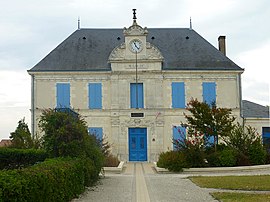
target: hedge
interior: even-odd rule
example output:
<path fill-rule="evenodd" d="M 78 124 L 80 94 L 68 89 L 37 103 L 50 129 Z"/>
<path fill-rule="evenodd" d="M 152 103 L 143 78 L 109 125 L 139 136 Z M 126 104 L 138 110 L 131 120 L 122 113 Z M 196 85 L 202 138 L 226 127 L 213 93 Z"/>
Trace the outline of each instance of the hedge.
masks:
<path fill-rule="evenodd" d="M 0 169 L 11 169 L 20 168 L 28 166 L 33 165 L 38 162 L 42 162 L 46 159 L 48 155 L 47 154 L 44 150 L 28 149 L 24 149 L 6 148 L 0 148 Z"/>
<path fill-rule="evenodd" d="M 5 202 L 12 201 L 49 201 L 69 201 L 83 192 L 86 186 L 94 185 L 92 184 L 97 181 L 99 171 L 96 170 L 92 160 L 88 159 L 70 158 L 57 158 L 53 159 L 48 159 L 45 161 L 36 165 L 22 169 L 10 170 L 4 170 L 0 171 L 0 202 L 5 201 Z"/>

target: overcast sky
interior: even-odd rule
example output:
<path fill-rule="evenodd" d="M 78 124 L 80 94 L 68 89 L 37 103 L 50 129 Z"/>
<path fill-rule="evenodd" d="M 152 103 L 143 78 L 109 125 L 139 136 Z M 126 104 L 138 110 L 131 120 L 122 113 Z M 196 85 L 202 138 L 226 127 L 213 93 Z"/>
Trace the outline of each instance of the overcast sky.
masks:
<path fill-rule="evenodd" d="M 0 12 L 0 133 L 0 139 L 9 137 L 10 133 L 15 130 L 18 121 L 25 117 L 30 129 L 30 96 L 31 81 L 27 71 L 37 63 L 66 38 L 77 29 L 77 20 L 80 15 L 82 28 L 121 28 L 130 26 L 132 22 L 132 9 L 137 7 L 137 22 L 143 27 L 177 27 L 184 28 L 189 27 L 189 18 L 192 17 L 192 28 L 217 48 L 217 36 L 226 35 L 227 51 L 227 56 L 245 70 L 242 78 L 243 98 L 264 105 L 269 105 L 270 45 L 270 28 L 269 24 L 270 14 L 270 0 L 168 0 L 138 0 L 134 1 L 122 0 L 18 0 L 0 0 L 1 5 Z"/>

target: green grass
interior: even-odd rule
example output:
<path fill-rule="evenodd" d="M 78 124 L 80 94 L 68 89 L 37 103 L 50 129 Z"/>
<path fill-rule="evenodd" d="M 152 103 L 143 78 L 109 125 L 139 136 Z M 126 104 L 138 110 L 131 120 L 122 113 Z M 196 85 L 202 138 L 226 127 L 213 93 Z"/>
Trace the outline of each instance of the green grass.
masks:
<path fill-rule="evenodd" d="M 270 200 L 270 194 L 253 194 L 235 193 L 230 193 L 218 192 L 216 193 L 211 193 L 213 197 L 214 197 L 220 201 L 225 202 L 255 202 L 253 201 L 260 202 L 269 202 Z"/>
<path fill-rule="evenodd" d="M 201 177 L 191 177 L 191 180 L 196 184 L 201 187 L 211 188 L 224 189 L 245 190 L 257 190 L 270 191 L 270 175 L 259 175 L 257 176 L 221 176 Z"/>

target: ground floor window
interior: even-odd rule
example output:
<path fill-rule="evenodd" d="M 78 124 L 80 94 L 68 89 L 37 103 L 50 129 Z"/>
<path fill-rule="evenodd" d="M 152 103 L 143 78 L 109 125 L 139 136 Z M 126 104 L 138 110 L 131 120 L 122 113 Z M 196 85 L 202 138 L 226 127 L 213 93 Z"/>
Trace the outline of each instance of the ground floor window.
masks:
<path fill-rule="evenodd" d="M 103 131 L 102 127 L 89 127 L 88 129 L 88 133 L 92 135 L 95 135 L 97 139 L 102 140 L 103 138 Z"/>

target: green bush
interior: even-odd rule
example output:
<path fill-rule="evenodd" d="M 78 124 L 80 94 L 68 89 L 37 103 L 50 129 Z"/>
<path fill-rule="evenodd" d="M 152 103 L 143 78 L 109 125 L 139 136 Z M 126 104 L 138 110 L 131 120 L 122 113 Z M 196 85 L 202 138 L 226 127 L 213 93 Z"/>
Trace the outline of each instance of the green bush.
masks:
<path fill-rule="evenodd" d="M 212 167 L 220 167 L 221 165 L 220 161 L 219 154 L 218 152 L 215 152 L 211 153 L 206 156 L 207 162 L 208 163 L 207 166 Z"/>
<path fill-rule="evenodd" d="M 237 152 L 233 149 L 225 145 L 221 144 L 219 145 L 217 145 L 217 149 L 216 153 L 213 147 L 211 150 L 207 150 L 206 153 L 207 154 L 206 158 L 208 162 L 208 166 L 213 167 L 227 167 L 236 166 L 237 164 Z"/>
<path fill-rule="evenodd" d="M 33 165 L 38 162 L 42 162 L 46 159 L 48 155 L 47 154 L 44 150 L 28 149 L 24 149 L 6 148 L 0 148 L 0 169 L 11 169 L 20 168 L 28 166 Z"/>
<path fill-rule="evenodd" d="M 18 170 L 14 170 L 0 171 L 0 201 L 51 201 L 69 201 L 84 191 L 84 187 L 91 185 L 98 179 L 97 171 L 93 163 L 90 159 L 84 159 L 58 158 L 53 159 L 49 159 L 42 163 L 26 168 Z"/>
<path fill-rule="evenodd" d="M 247 155 L 246 155 L 241 152 L 237 152 L 236 158 L 237 156 L 237 165 L 240 166 L 250 166 L 251 164 L 249 159 Z"/>
<path fill-rule="evenodd" d="M 174 151 L 167 151 L 169 152 L 164 152 L 160 154 L 159 159 L 157 163 L 158 168 L 159 167 L 168 169 L 169 171 L 178 172 L 183 171 L 183 168 L 187 167 L 185 156 L 183 153 L 184 152 Z"/>
<path fill-rule="evenodd" d="M 264 164 L 266 163 L 267 153 L 265 149 L 261 143 L 260 139 L 255 141 L 250 145 L 248 152 L 249 159 L 251 164 L 254 165 L 259 165 Z"/>
<path fill-rule="evenodd" d="M 219 152 L 219 156 L 220 166 L 227 167 L 235 166 L 237 161 L 236 154 L 236 152 L 234 150 L 230 149 L 225 149 Z"/>
<path fill-rule="evenodd" d="M 205 167 L 206 165 L 205 158 L 205 154 L 202 148 L 197 145 L 193 145 L 195 146 L 191 146 L 186 150 L 184 152 L 184 156 L 185 154 L 186 161 L 189 167 Z"/>

